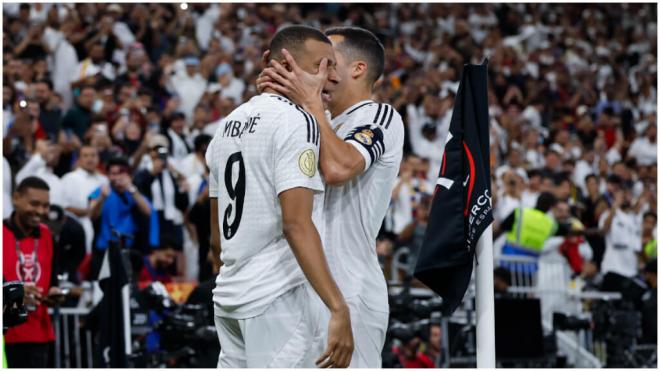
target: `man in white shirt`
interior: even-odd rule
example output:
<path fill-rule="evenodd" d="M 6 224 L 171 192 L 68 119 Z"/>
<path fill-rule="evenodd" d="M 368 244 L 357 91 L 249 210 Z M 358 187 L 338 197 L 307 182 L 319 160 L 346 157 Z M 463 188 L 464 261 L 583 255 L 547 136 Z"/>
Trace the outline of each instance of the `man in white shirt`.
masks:
<path fill-rule="evenodd" d="M 325 31 L 333 43 L 337 60 L 337 71 L 341 80 L 334 91 L 329 91 L 323 86 L 328 72 L 322 69 L 317 75 L 311 75 L 298 67 L 289 54 L 284 52 L 291 72 L 278 63 L 273 63 L 274 68 L 263 71 L 269 80 L 265 84 L 301 103 L 319 122 L 321 141 L 320 168 L 326 182 L 326 193 L 324 211 L 326 237 L 324 246 L 331 269 L 350 307 L 356 350 L 350 367 L 382 368 L 381 356 L 389 318 L 388 293 L 386 282 L 376 254 L 376 237 L 387 210 L 402 157 L 404 129 L 401 117 L 391 105 L 375 102 L 370 99 L 375 83 L 384 71 L 384 47 L 374 35 L 362 28 L 342 27 Z M 330 123 L 325 115 L 324 99 L 333 118 Z M 322 316 L 328 313 L 321 309 Z"/>
<path fill-rule="evenodd" d="M 72 86 L 77 87 L 87 82 L 91 79 L 98 77 L 103 77 L 111 81 L 115 79 L 116 75 L 115 69 L 113 65 L 105 60 L 105 53 L 103 44 L 99 41 L 92 43 L 89 49 L 89 57 L 80 62 L 72 78 Z"/>
<path fill-rule="evenodd" d="M 328 340 L 326 350 L 316 364 L 322 367 L 345 367 L 349 365 L 353 349 L 348 307 L 332 277 L 323 253 L 320 236 L 314 222 L 320 225 L 322 213 L 323 187 L 318 170 L 319 128 L 312 116 L 283 96 L 270 89 L 233 110 L 216 133 L 207 150 L 206 159 L 210 170 L 209 193 L 211 200 L 211 238 L 216 264 L 222 264 L 213 293 L 216 326 L 221 346 L 218 366 L 223 368 L 256 367 L 314 367 L 313 357 L 319 356 L 312 346 L 328 323 Z M 278 51 L 284 48 L 291 49 L 304 69 L 312 71 L 331 65 L 334 71 L 334 54 L 330 41 L 318 30 L 303 26 L 290 26 L 279 31 L 271 41 L 272 58 L 284 59 Z M 331 312 L 329 321 L 320 320 L 312 298 L 317 296 L 307 290 L 306 278 Z M 332 73 L 323 82 L 330 90 L 337 82 L 336 74 Z"/>
<path fill-rule="evenodd" d="M 183 59 L 185 67 L 185 71 L 178 72 L 170 78 L 168 89 L 176 93 L 181 100 L 180 110 L 185 114 L 188 121 L 192 121 L 194 109 L 205 92 L 207 87 L 208 81 L 199 73 L 199 66 L 200 62 L 198 58 L 194 56 L 189 56 Z"/>
<path fill-rule="evenodd" d="M 628 152 L 628 155 L 636 159 L 638 165 L 649 166 L 657 163 L 657 128 L 655 123 L 649 123 L 645 131 L 645 135 L 642 137 L 638 137 L 632 144 Z"/>
<path fill-rule="evenodd" d="M 638 254 L 642 251 L 641 238 L 641 217 L 633 211 L 631 203 L 630 196 L 625 194 L 623 190 L 617 190 L 611 208 L 602 214 L 599 221 L 599 227 L 605 235 L 605 251 L 601 265 L 601 269 L 602 273 L 613 272 L 628 277 L 633 277 L 637 275 L 638 271 Z"/>
<path fill-rule="evenodd" d="M 207 150 L 208 145 L 212 138 L 211 136 L 204 134 L 199 134 L 194 140 L 194 151 L 179 161 L 179 165 L 178 166 L 180 173 L 186 177 L 191 177 L 195 175 L 200 176 L 204 175 L 206 165 L 204 157 Z"/>
<path fill-rule="evenodd" d="M 74 214 L 82 226 L 85 232 L 86 246 L 86 252 L 91 252 L 92 243 L 94 236 L 94 231 L 90 216 L 90 212 L 89 195 L 99 187 L 108 183 L 107 177 L 100 173 L 97 169 L 99 162 L 98 148 L 89 145 L 85 145 L 80 149 L 77 168 L 73 171 L 67 174 L 62 178 L 63 196 L 63 205 L 66 210 Z"/>

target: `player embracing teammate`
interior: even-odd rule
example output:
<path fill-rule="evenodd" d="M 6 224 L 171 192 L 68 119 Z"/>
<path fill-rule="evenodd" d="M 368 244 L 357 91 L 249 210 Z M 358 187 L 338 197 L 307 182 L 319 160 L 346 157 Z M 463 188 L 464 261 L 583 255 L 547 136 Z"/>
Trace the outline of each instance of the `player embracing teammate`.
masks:
<path fill-rule="evenodd" d="M 294 31 L 312 34 L 311 28 L 291 25 L 275 34 L 266 58 L 268 66 L 257 81 L 261 94 L 237 109 L 226 119 L 244 123 L 238 139 L 226 139 L 232 130 L 219 129 L 207 154 L 207 162 L 215 179 L 215 217 L 212 227 L 222 239 L 222 267 L 214 294 L 216 321 L 222 349 L 219 363 L 220 367 L 313 367 L 308 357 L 321 355 L 315 365 L 321 367 L 381 367 L 381 357 L 389 316 L 387 287 L 375 251 L 376 236 L 386 212 L 402 156 L 404 127 L 400 116 L 390 105 L 371 101 L 372 91 L 384 68 L 384 48 L 375 36 L 366 30 L 350 27 L 330 29 L 325 34 L 332 43 L 333 50 L 316 34 L 300 43 L 274 43 Z M 260 119 L 266 134 L 250 133 L 255 112 L 265 112 Z M 287 218 L 304 219 L 308 228 L 294 228 L 298 235 L 286 229 Z M 244 221 L 252 227 L 233 226 L 240 210 L 244 219 L 250 213 L 256 217 Z M 254 353 L 271 353 L 258 362 L 251 362 L 250 342 Z M 250 310 L 253 302 L 270 303 L 257 313 Z M 268 256 L 270 243 L 282 248 L 277 255 Z M 272 338 L 283 343 L 276 351 L 270 351 Z M 292 335 L 285 339 L 279 334 L 285 330 Z M 268 244 L 248 241 L 259 237 Z M 255 152 L 250 158 L 237 152 Z M 345 309 L 350 313 L 350 320 L 342 315 Z M 317 165 L 326 184 L 320 182 Z M 311 286 L 304 284 L 303 271 Z M 222 362 L 227 359 L 237 358 L 237 362 Z M 261 217 L 266 207 L 270 207 L 269 213 Z M 242 160 L 228 161 L 232 155 Z M 335 279 L 341 293 L 335 292 Z M 237 321 L 234 312 L 243 313 Z M 326 118 L 326 107 L 333 119 Z"/>

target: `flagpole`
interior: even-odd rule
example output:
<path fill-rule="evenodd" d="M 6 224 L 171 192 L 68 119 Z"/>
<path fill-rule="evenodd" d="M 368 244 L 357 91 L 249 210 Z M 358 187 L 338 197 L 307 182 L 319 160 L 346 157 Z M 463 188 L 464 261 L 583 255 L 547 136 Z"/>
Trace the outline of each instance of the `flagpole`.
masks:
<path fill-rule="evenodd" d="M 492 222 L 483 233 L 477 244 L 476 250 L 477 262 L 475 275 L 476 285 L 476 324 L 477 368 L 495 368 L 496 364 L 495 357 L 495 324 L 494 313 L 493 252 L 493 241 Z"/>

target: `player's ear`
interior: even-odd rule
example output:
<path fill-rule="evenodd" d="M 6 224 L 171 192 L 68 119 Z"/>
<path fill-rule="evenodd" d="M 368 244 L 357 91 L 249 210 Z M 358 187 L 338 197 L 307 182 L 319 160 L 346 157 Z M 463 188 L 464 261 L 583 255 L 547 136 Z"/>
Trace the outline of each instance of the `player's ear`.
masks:
<path fill-rule="evenodd" d="M 270 50 L 266 50 L 262 55 L 262 64 L 263 68 L 264 68 L 268 67 L 269 58 L 271 53 Z"/>
<path fill-rule="evenodd" d="M 356 78 L 356 79 L 361 77 L 362 76 L 366 75 L 367 71 L 367 67 L 368 67 L 366 62 L 358 60 L 359 61 L 354 61 L 351 66 L 351 77 Z"/>

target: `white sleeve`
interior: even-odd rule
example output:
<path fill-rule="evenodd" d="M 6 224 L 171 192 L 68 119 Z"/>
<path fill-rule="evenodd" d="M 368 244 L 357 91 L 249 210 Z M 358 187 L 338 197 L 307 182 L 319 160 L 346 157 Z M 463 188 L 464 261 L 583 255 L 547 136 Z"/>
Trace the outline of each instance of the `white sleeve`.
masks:
<path fill-rule="evenodd" d="M 365 160 L 365 172 L 373 164 L 380 160 L 386 163 L 400 162 L 400 156 L 403 146 L 403 124 L 400 116 L 391 106 L 383 104 L 382 120 L 377 117 L 373 120 L 364 119 L 355 121 L 352 126 L 351 130 L 344 140 L 352 145 L 361 153 Z"/>
<path fill-rule="evenodd" d="M 321 192 L 325 189 L 318 170 L 319 148 L 319 142 L 320 134 L 318 125 L 312 115 L 301 112 L 280 115 L 281 119 L 288 121 L 282 123 L 282 129 L 278 131 L 275 137 L 274 168 L 276 193 L 278 194 L 292 188 L 301 187 Z"/>
<path fill-rule="evenodd" d="M 207 151 L 205 155 L 206 163 L 209 169 L 209 197 L 214 198 L 218 198 L 218 180 L 217 176 L 219 162 L 217 158 L 218 154 L 215 148 L 216 139 L 214 137 L 207 147 Z"/>

